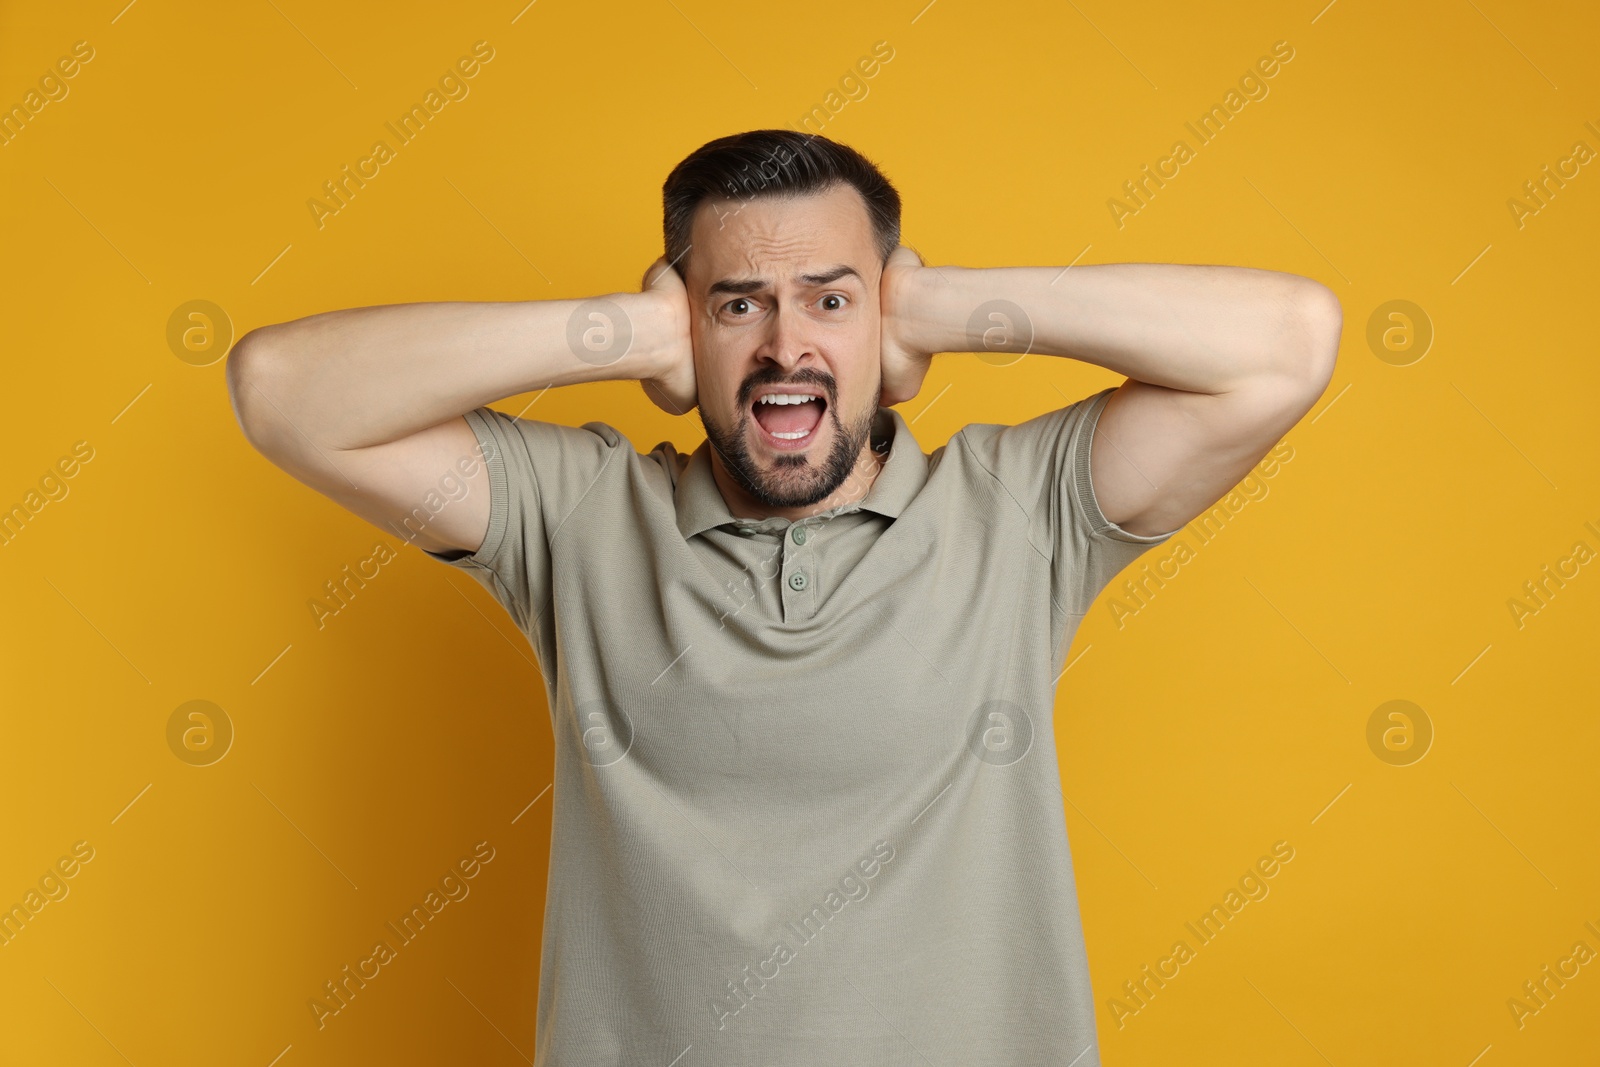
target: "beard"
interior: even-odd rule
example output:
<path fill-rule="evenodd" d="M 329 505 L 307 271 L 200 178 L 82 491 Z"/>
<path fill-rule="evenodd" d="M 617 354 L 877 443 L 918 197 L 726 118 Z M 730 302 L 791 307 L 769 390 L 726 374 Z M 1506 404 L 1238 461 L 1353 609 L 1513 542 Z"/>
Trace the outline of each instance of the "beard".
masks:
<path fill-rule="evenodd" d="M 822 462 L 814 462 L 810 453 L 779 453 L 765 471 L 755 462 L 746 445 L 753 416 L 748 402 L 758 386 L 772 384 L 779 379 L 770 376 L 747 384 L 741 392 L 738 423 L 731 428 L 719 425 L 701 409 L 702 423 L 712 449 L 721 457 L 729 474 L 741 488 L 762 505 L 777 508 L 807 507 L 825 500 L 837 490 L 852 473 L 871 434 L 877 410 L 877 387 L 868 394 L 874 399 L 847 427 L 838 419 L 835 384 L 831 376 L 801 373 L 784 384 L 816 384 L 825 390 L 828 402 L 818 427 L 826 420 L 832 427 L 832 446 Z"/>

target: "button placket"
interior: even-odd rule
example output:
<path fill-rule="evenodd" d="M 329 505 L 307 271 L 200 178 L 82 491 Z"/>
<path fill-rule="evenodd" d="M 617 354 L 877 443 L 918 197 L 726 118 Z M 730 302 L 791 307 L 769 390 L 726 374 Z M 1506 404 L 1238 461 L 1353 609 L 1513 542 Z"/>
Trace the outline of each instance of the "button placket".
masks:
<path fill-rule="evenodd" d="M 810 544 L 810 530 L 807 525 L 796 522 L 791 524 L 782 539 L 784 559 L 781 593 L 784 601 L 786 618 L 809 618 L 814 614 L 816 603 L 815 555 Z"/>

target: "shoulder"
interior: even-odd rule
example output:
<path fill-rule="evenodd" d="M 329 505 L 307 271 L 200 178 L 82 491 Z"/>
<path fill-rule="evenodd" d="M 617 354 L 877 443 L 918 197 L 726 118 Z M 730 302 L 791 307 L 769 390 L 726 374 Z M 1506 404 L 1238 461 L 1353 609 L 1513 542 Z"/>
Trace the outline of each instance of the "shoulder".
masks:
<path fill-rule="evenodd" d="M 496 437 L 509 444 L 523 443 L 536 460 L 556 456 L 576 458 L 585 454 L 604 459 L 611 459 L 617 454 L 637 454 L 630 440 L 620 429 L 602 421 L 589 421 L 577 426 L 513 415 L 484 405 L 467 414 L 468 420 L 484 427 Z"/>
<path fill-rule="evenodd" d="M 1083 430 L 1090 429 L 1115 388 L 1109 387 L 1015 424 L 970 423 L 952 436 L 949 447 L 966 451 L 996 476 L 1008 480 L 1015 474 L 1027 480 L 1068 456 L 1075 447 L 1082 447 Z"/>
<path fill-rule="evenodd" d="M 508 480 L 533 485 L 546 503 L 576 503 L 605 484 L 621 484 L 641 476 L 661 478 L 664 471 L 656 456 L 670 456 L 660 444 L 650 455 L 641 454 L 623 431 L 609 422 L 595 420 L 575 425 L 525 418 L 484 406 L 468 413 L 467 418 L 487 447 L 497 452 Z"/>

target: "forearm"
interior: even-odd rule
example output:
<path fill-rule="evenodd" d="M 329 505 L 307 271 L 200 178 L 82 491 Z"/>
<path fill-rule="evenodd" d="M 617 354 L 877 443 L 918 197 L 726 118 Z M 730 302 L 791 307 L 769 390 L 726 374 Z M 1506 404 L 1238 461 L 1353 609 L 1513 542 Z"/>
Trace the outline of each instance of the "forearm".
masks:
<path fill-rule="evenodd" d="M 1312 376 L 1333 353 L 1318 351 L 1327 344 L 1318 319 L 1329 299 L 1318 283 L 1294 274 L 1231 266 L 1130 263 L 1072 267 L 928 268 L 921 271 L 906 310 L 916 347 L 925 352 L 1024 351 L 1079 359 L 1143 382 L 1186 391 L 1221 394 L 1266 375 Z M 1004 308 L 987 308 L 1003 317 L 973 314 L 990 301 L 1008 301 L 1024 310 L 1024 320 L 1007 323 Z"/>
<path fill-rule="evenodd" d="M 670 326 L 671 309 L 650 293 L 618 293 L 605 296 L 628 320 L 610 323 L 586 317 L 577 324 L 578 345 L 569 344 L 569 325 L 583 300 L 417 303 L 338 310 L 256 329 L 242 338 L 229 358 L 229 385 L 241 423 L 279 434 L 300 434 L 322 449 L 352 449 L 387 443 L 499 399 L 554 386 L 601 380 L 653 377 Z M 624 355 L 614 360 L 605 343 L 616 343 L 628 329 L 633 337 Z"/>

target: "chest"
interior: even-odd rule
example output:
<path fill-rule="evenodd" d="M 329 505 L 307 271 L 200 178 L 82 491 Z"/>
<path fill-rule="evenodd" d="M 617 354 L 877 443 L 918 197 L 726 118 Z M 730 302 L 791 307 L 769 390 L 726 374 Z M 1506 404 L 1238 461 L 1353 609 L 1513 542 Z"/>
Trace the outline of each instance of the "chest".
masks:
<path fill-rule="evenodd" d="M 929 526 L 864 514 L 745 536 L 725 527 L 692 539 L 640 536 L 599 544 L 557 566 L 555 728 L 581 757 L 595 765 L 625 759 L 651 766 L 682 789 L 715 791 L 721 802 L 761 807 L 829 796 L 836 802 L 870 803 L 889 779 L 919 780 L 954 761 L 1004 759 L 1029 747 L 1051 708 L 1049 599 L 1042 563 L 1021 534 L 970 512 L 951 512 Z"/>

